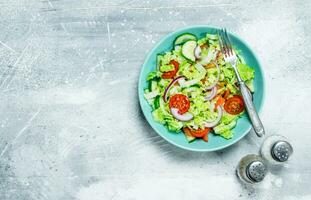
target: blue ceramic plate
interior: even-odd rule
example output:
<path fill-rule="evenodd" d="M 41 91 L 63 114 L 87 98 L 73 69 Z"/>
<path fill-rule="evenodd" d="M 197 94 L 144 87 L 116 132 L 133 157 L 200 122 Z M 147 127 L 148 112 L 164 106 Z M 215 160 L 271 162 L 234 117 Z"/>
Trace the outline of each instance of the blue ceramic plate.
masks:
<path fill-rule="evenodd" d="M 209 134 L 209 140 L 207 143 L 202 140 L 197 140 L 191 143 L 188 143 L 183 133 L 176 134 L 176 133 L 168 131 L 166 127 L 154 121 L 152 114 L 152 109 L 143 96 L 144 90 L 147 86 L 146 77 L 148 73 L 156 69 L 156 55 L 163 52 L 170 51 L 173 47 L 173 42 L 176 37 L 184 33 L 191 33 L 200 38 L 204 37 L 206 33 L 211 33 L 215 34 L 220 29 L 213 27 L 201 25 L 202 26 L 193 26 L 180 29 L 164 37 L 151 51 L 148 55 L 142 67 L 139 79 L 138 88 L 139 99 L 141 108 L 147 120 L 153 129 L 168 142 L 184 149 L 195 151 L 214 151 L 222 149 L 235 143 L 245 136 L 251 130 L 251 125 L 246 113 L 239 119 L 235 128 L 234 129 L 234 135 L 232 139 L 227 140 L 219 136 L 213 134 Z M 231 33 L 229 33 L 233 45 L 238 49 L 242 51 L 242 54 L 247 64 L 255 69 L 255 73 L 254 86 L 255 90 L 254 97 L 254 103 L 258 111 L 260 111 L 264 100 L 264 89 L 265 91 L 263 73 L 258 60 L 253 52 L 247 44 L 239 37 Z"/>

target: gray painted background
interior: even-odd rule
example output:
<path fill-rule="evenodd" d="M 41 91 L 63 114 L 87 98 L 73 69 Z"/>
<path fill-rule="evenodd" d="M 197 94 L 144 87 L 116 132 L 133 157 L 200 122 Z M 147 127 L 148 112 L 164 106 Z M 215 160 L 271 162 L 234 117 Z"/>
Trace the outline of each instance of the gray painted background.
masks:
<path fill-rule="evenodd" d="M 311 90 L 311 35 L 311 1 L 280 0 L 232 1 L 227 0 L 215 1 L 193 0 L 167 1 L 41 0 L 1 0 L 0 5 L 0 200 L 68 200 L 143 199 L 263 199 L 310 200 L 311 158 L 310 106 Z M 260 142 L 253 132 L 233 146 L 223 151 L 212 153 L 198 153 L 182 150 L 169 144 L 158 136 L 146 122 L 139 108 L 136 91 L 139 71 L 147 53 L 161 37 L 178 28 L 196 24 L 204 24 L 225 27 L 244 38 L 258 55 L 265 71 L 267 90 L 266 99 L 261 117 L 268 134 L 283 134 L 291 140 L 296 151 L 290 163 L 281 169 L 270 172 L 264 182 L 254 187 L 241 185 L 234 172 L 237 163 L 244 154 L 258 152 Z"/>

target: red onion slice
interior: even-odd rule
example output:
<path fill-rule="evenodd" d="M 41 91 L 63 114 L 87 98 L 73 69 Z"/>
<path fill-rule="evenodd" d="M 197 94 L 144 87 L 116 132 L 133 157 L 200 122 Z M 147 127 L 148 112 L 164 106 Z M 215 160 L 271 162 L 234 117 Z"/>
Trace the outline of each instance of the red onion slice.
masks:
<path fill-rule="evenodd" d="M 167 102 L 168 98 L 167 100 L 168 96 L 168 91 L 170 90 L 171 86 L 173 86 L 176 82 L 182 78 L 184 78 L 184 76 L 179 76 L 177 77 L 171 81 L 171 82 L 166 88 L 164 92 L 163 98 L 164 102 Z"/>
<path fill-rule="evenodd" d="M 194 56 L 197 58 L 195 59 L 200 59 L 201 57 L 201 49 L 200 45 L 197 45 L 195 49 L 194 50 Z"/>
<path fill-rule="evenodd" d="M 188 112 L 184 114 L 179 114 L 179 110 L 176 108 L 170 108 L 170 110 L 172 114 L 177 120 L 182 121 L 188 121 L 192 119 L 193 119 L 193 115 Z"/>
<path fill-rule="evenodd" d="M 215 63 L 215 65 L 217 69 L 217 74 L 218 72 L 217 77 L 214 83 L 209 86 L 205 88 L 205 90 L 209 90 L 216 86 L 217 82 L 218 83 L 220 76 L 220 69 L 217 63 L 216 62 L 212 62 L 214 65 Z"/>
<path fill-rule="evenodd" d="M 210 94 L 209 95 L 204 97 L 205 101 L 208 101 L 212 99 L 216 96 L 217 92 L 217 87 L 216 86 L 212 88 Z"/>
<path fill-rule="evenodd" d="M 213 127 L 215 126 L 219 124 L 217 123 L 219 123 L 221 119 L 223 114 L 223 110 L 222 110 L 221 106 L 219 106 L 217 107 L 218 115 L 216 119 L 217 120 L 212 121 L 208 122 L 210 121 L 205 121 L 204 124 L 205 127 L 210 127 L 208 128 Z"/>

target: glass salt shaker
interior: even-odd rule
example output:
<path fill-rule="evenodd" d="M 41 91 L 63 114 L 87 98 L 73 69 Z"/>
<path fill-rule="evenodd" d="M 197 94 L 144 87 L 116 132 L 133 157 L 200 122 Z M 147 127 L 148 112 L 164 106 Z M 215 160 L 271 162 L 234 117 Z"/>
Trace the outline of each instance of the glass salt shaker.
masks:
<path fill-rule="evenodd" d="M 265 163 L 264 165 L 264 161 L 261 156 L 253 154 L 248 154 L 250 155 L 247 155 L 240 160 L 238 166 L 236 170 L 238 176 L 243 182 L 253 184 L 261 182 L 263 180 L 267 173 L 267 169 Z"/>
<path fill-rule="evenodd" d="M 265 139 L 261 147 L 260 151 L 261 155 L 269 164 L 274 165 L 280 165 L 287 161 L 289 159 L 293 152 L 293 148 L 286 137 L 279 135 L 271 135 Z"/>

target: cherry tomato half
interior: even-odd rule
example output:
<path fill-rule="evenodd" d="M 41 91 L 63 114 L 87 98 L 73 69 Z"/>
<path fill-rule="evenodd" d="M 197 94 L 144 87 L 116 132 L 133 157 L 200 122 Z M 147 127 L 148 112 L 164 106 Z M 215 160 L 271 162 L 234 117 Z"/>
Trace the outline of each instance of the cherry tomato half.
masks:
<path fill-rule="evenodd" d="M 222 106 L 225 102 L 226 101 L 222 96 L 218 96 L 218 98 L 215 104 L 215 106 L 214 110 L 216 111 L 218 106 Z"/>
<path fill-rule="evenodd" d="M 171 108 L 175 108 L 179 110 L 179 114 L 183 114 L 187 112 L 189 110 L 190 106 L 190 101 L 187 96 L 186 96 L 182 94 L 176 94 L 172 96 L 171 95 L 169 102 L 169 107 Z"/>
<path fill-rule="evenodd" d="M 207 134 L 209 133 L 210 129 L 211 128 L 207 128 L 207 127 L 203 129 L 197 129 L 197 130 L 186 127 L 184 127 L 183 130 L 185 133 L 189 135 L 189 134 L 193 136 L 194 137 L 203 138 L 203 136 L 206 141 L 207 139 Z"/>
<path fill-rule="evenodd" d="M 173 64 L 174 66 L 174 70 L 166 72 L 163 73 L 162 76 L 163 79 L 170 79 L 174 78 L 174 77 L 178 71 L 179 67 L 179 63 L 177 61 L 173 60 L 172 61 L 171 59 L 170 64 Z"/>
<path fill-rule="evenodd" d="M 206 142 L 208 142 L 208 133 L 201 138 Z"/>
<path fill-rule="evenodd" d="M 244 101 L 243 103 L 243 98 L 239 95 L 234 95 L 234 96 L 228 99 L 227 100 L 225 103 L 224 108 L 229 114 L 236 115 L 242 112 L 245 108 Z"/>

